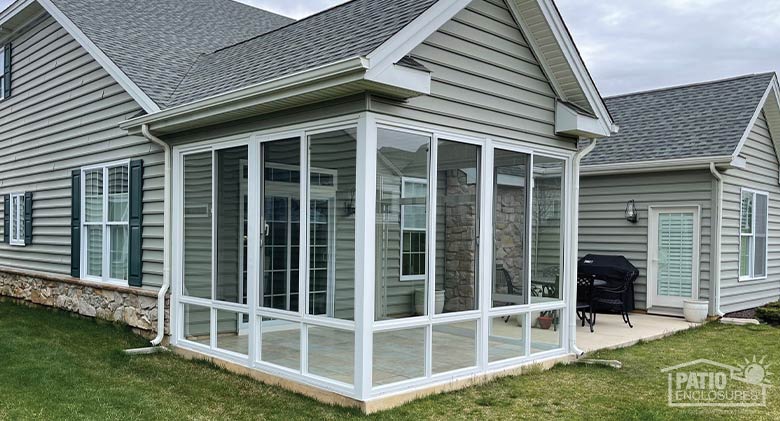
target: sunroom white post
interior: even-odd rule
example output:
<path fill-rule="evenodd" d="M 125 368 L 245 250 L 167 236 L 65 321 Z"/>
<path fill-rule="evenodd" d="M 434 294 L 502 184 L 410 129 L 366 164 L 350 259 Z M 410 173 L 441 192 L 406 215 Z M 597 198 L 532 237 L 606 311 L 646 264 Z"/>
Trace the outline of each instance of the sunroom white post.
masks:
<path fill-rule="evenodd" d="M 370 113 L 364 113 L 360 118 L 358 124 L 357 158 L 356 173 L 356 236 L 355 289 L 355 386 L 357 398 L 364 400 L 369 398 L 372 386 L 373 324 L 374 319 L 375 257 L 376 174 L 377 156 L 377 127 L 375 117 Z"/>
<path fill-rule="evenodd" d="M 483 150 L 482 168 L 481 170 L 482 188 L 480 208 L 479 261 L 480 274 L 478 278 L 479 304 L 481 312 L 479 350 L 479 359 L 478 364 L 481 371 L 486 371 L 489 360 L 489 340 L 491 319 L 489 318 L 488 313 L 492 305 L 493 261 L 493 205 L 495 201 L 495 193 L 493 176 L 494 170 L 494 150 L 492 141 L 488 139 Z"/>
<path fill-rule="evenodd" d="M 262 209 L 260 198 L 260 168 L 262 168 L 259 144 L 253 135 L 248 146 L 248 197 L 249 209 L 248 219 L 247 266 L 248 276 L 247 283 L 249 330 L 249 346 L 250 366 L 254 366 L 259 359 L 260 339 L 259 324 L 256 312 L 258 305 L 259 270 L 260 236 L 260 209 Z"/>

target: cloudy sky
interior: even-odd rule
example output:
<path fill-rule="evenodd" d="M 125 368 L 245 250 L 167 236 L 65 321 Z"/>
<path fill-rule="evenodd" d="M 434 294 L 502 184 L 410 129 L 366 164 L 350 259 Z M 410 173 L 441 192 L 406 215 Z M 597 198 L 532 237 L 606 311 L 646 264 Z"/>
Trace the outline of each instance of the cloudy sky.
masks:
<path fill-rule="evenodd" d="M 602 94 L 606 96 L 633 91 L 780 69 L 780 0 L 555 0 Z M 246 3 L 295 18 L 301 18 L 345 1 L 343 0 L 239 0 Z M 7 5 L 11 0 L 0 0 L 0 7 Z"/>

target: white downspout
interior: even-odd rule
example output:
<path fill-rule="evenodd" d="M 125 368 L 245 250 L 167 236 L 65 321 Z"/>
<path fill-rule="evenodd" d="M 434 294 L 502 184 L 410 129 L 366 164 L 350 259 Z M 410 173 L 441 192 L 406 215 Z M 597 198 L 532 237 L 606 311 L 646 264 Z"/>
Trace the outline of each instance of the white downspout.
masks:
<path fill-rule="evenodd" d="M 712 229 L 715 240 L 713 246 L 714 249 L 711 256 L 710 293 L 714 315 L 721 317 L 725 314 L 720 309 L 720 299 L 721 257 L 722 235 L 723 189 L 723 178 L 721 173 L 717 170 L 714 162 L 710 162 L 710 170 L 717 183 L 716 196 L 716 212 L 715 225 Z"/>
<path fill-rule="evenodd" d="M 594 150 L 597 144 L 597 139 L 592 139 L 590 144 L 575 155 L 572 172 L 573 172 L 572 193 L 573 197 L 572 204 L 573 217 L 571 219 L 573 238 L 571 242 L 570 260 L 575 276 L 570 278 L 575 279 L 569 289 L 569 305 L 571 310 L 576 309 L 577 291 L 576 273 L 577 269 L 579 242 L 579 207 L 580 185 L 580 167 L 582 159 Z M 579 357 L 585 353 L 576 346 L 576 333 L 578 322 L 576 311 L 571 311 L 569 318 L 569 348 Z"/>
<path fill-rule="evenodd" d="M 151 342 L 152 346 L 157 346 L 161 344 L 165 335 L 165 299 L 171 283 L 171 261 L 170 257 L 171 249 L 171 229 L 172 225 L 170 208 L 171 208 L 170 186 L 171 182 L 171 149 L 169 145 L 151 133 L 147 124 L 141 126 L 142 135 L 149 141 L 162 147 L 164 151 L 164 207 L 163 214 L 164 226 L 163 231 L 164 255 L 163 284 L 159 290 L 157 307 L 158 313 L 158 320 L 157 335 Z"/>

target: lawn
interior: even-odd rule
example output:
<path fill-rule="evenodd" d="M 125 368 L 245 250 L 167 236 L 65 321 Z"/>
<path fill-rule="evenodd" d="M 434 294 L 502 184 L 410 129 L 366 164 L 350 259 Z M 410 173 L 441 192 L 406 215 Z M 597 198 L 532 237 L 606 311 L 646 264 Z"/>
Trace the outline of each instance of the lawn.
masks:
<path fill-rule="evenodd" d="M 34 308 L 0 301 L 0 415 L 0 419 L 232 419 L 349 419 L 362 417 L 357 411 L 324 405 L 289 392 L 229 373 L 208 364 L 184 360 L 170 354 L 131 357 L 122 353 L 122 349 L 146 346 L 147 342 L 123 327 L 81 318 L 57 311 Z M 550 371 L 503 379 L 484 385 L 420 400 L 397 409 L 374 415 L 375 419 L 622 419 L 780 419 L 780 388 L 769 388 L 769 407 L 757 409 L 674 409 L 666 406 L 666 377 L 659 372 L 661 368 L 700 358 L 706 358 L 733 365 L 743 363 L 746 357 L 765 356 L 768 362 L 780 362 L 780 330 L 764 326 L 738 327 L 713 323 L 702 328 L 678 334 L 670 338 L 621 350 L 598 353 L 593 357 L 623 361 L 624 369 L 579 365 L 559 366 Z"/>

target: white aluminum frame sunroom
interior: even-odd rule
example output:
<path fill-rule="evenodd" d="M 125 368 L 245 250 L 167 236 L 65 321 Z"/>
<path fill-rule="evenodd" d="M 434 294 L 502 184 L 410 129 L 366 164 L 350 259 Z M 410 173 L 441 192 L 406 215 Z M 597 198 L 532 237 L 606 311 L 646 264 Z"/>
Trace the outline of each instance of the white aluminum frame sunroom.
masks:
<path fill-rule="evenodd" d="M 173 213 L 173 286 L 171 319 L 172 345 L 365 402 L 571 354 L 570 303 L 573 274 L 573 171 L 575 151 L 492 137 L 368 113 L 174 147 Z M 402 182 L 408 179 L 418 180 L 415 192 L 401 195 Z M 405 234 L 400 220 L 405 219 L 416 228 Z M 402 275 L 406 269 L 423 277 Z"/>

